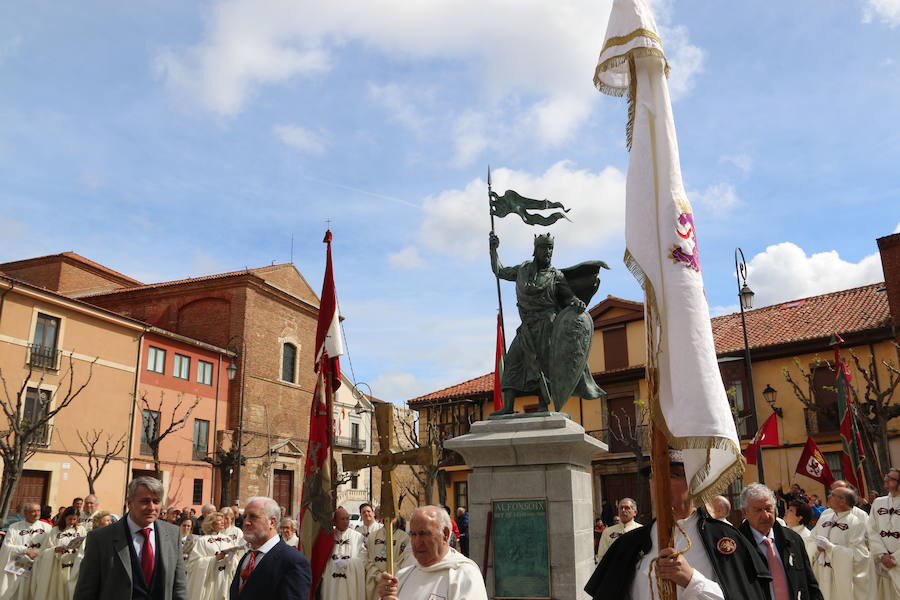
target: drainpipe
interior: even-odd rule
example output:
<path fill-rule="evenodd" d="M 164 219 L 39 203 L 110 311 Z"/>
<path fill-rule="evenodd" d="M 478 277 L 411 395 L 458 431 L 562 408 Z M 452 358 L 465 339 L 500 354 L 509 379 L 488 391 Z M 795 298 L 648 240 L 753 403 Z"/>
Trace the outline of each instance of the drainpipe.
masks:
<path fill-rule="evenodd" d="M 213 432 L 213 452 L 215 452 L 215 446 L 218 430 L 218 414 L 221 384 L 222 356 L 221 351 L 218 355 L 218 367 L 216 371 L 216 384 L 214 408 Z M 210 502 L 218 505 L 222 502 L 220 497 L 219 503 L 215 503 L 216 477 L 216 467 L 210 462 L 211 475 Z M 206 451 L 209 452 L 209 447 Z"/>
<path fill-rule="evenodd" d="M 129 428 L 125 470 L 125 491 L 123 495 L 122 515 L 127 511 L 127 505 L 125 502 L 127 494 L 127 486 L 131 478 L 130 474 L 131 470 L 132 454 L 134 439 L 134 422 L 136 410 L 141 364 L 141 360 L 144 337 L 147 330 L 146 328 L 141 334 L 138 341 L 138 346 L 135 367 L 135 372 L 131 406 L 129 418 Z"/>

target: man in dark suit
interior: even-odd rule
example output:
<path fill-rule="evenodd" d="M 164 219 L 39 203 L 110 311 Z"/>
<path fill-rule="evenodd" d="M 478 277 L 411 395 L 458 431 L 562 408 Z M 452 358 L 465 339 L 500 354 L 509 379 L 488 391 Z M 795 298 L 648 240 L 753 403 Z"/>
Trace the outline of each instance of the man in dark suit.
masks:
<path fill-rule="evenodd" d="M 81 566 L 73 600 L 187 600 L 186 581 L 182 555 L 180 549 L 178 528 L 168 523 L 158 520 L 163 494 L 162 482 L 152 477 L 138 477 L 129 483 L 126 495 L 128 514 L 116 523 L 90 532 L 85 542 L 85 553 Z"/>
<path fill-rule="evenodd" d="M 242 531 L 250 549 L 241 560 L 231 584 L 230 600 L 308 600 L 311 577 L 311 569 L 308 561 L 302 553 L 284 543 L 278 535 L 278 526 L 281 515 L 280 507 L 273 499 L 265 497 L 255 497 L 249 499 L 243 515 Z"/>
<path fill-rule="evenodd" d="M 774 493 L 763 484 L 753 483 L 744 488 L 740 496 L 741 506 L 745 519 L 739 528 L 743 535 L 748 539 L 768 565 L 772 578 L 770 585 L 769 595 L 772 600 L 819 600 L 823 598 L 817 581 L 811 567 L 803 538 L 791 529 L 782 526 L 775 520 L 776 502 Z"/>

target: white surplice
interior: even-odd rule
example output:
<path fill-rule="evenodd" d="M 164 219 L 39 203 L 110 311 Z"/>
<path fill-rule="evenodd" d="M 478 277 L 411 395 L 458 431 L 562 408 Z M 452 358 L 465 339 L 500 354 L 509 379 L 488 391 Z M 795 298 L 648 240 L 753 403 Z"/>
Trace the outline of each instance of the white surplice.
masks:
<path fill-rule="evenodd" d="M 382 527 L 370 535 L 366 542 L 368 559 L 366 569 L 366 594 L 367 600 L 374 600 L 378 599 L 377 588 L 380 576 L 386 569 L 387 558 L 386 545 L 386 529 Z M 398 572 L 405 567 L 414 565 L 416 561 L 412 553 L 409 535 L 403 529 L 396 529 L 393 534 L 394 558 L 395 562 L 394 571 Z"/>
<path fill-rule="evenodd" d="M 335 541 L 331 556 L 326 564 L 321 585 L 321 600 L 365 600 L 365 578 L 367 558 L 367 552 L 363 536 L 358 532 L 349 528 L 341 533 L 335 529 L 333 534 Z"/>
<path fill-rule="evenodd" d="M 31 593 L 35 600 L 69 600 L 73 597 L 81 562 L 84 552 L 84 542 L 75 550 L 67 550 L 62 553 L 55 552 L 55 548 L 62 546 L 64 547 L 78 538 L 84 538 L 88 533 L 80 525 L 61 531 L 56 526 L 51 529 L 33 567 L 30 585 Z"/>
<path fill-rule="evenodd" d="M 30 600 L 30 573 L 18 575 L 5 571 L 6 567 L 12 562 L 25 557 L 25 552 L 30 549 L 39 552 L 45 545 L 47 538 L 52 527 L 48 524 L 38 520 L 32 524 L 25 521 L 17 522 L 9 526 L 0 551 L 0 600 Z"/>
<path fill-rule="evenodd" d="M 900 564 L 890 569 L 886 569 L 881 562 L 881 555 L 890 554 L 900 563 L 900 492 L 895 496 L 883 496 L 876 499 L 872 504 L 868 520 L 868 539 L 874 567 L 875 577 L 872 582 L 873 590 L 873 599 L 878 600 L 895 600 L 900 597 Z"/>
<path fill-rule="evenodd" d="M 230 552 L 220 559 L 216 559 L 216 553 L 226 551 L 236 546 L 234 537 L 223 530 L 206 536 L 194 536 L 194 545 L 189 559 L 188 576 L 188 597 L 192 600 L 228 600 L 230 585 L 239 561 L 243 554 L 243 547 L 236 551 Z"/>
<path fill-rule="evenodd" d="M 608 527 L 604 530 L 598 546 L 598 550 L 594 559 L 598 564 L 614 541 L 626 533 L 643 525 L 633 519 L 625 524 L 619 523 Z"/>
<path fill-rule="evenodd" d="M 370 535 L 376 532 L 384 527 L 384 525 L 377 521 L 373 521 L 372 525 L 368 526 L 364 524 L 357 525 L 355 528 L 356 531 L 360 533 L 367 542 Z"/>
<path fill-rule="evenodd" d="M 398 571 L 397 576 L 399 583 L 398 600 L 448 599 L 487 600 L 487 594 L 481 572 L 476 563 L 450 547 L 446 556 L 435 564 L 428 567 L 423 567 L 417 563 Z"/>
<path fill-rule="evenodd" d="M 838 513 L 826 508 L 811 533 L 814 539 L 821 535 L 835 546 L 825 550 L 818 549 L 818 541 L 815 557 L 812 561 L 812 567 L 825 600 L 869 600 L 867 575 L 870 571 L 870 556 L 866 541 L 867 522 L 849 510 Z"/>

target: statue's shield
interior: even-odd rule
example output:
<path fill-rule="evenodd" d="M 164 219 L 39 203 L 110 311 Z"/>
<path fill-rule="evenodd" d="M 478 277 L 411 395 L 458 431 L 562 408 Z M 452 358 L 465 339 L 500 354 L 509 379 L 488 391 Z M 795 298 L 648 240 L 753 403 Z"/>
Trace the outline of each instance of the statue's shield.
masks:
<path fill-rule="evenodd" d="M 591 346 L 593 331 L 593 321 L 588 312 L 570 306 L 561 311 L 554 321 L 550 341 L 550 363 L 548 367 L 550 390 L 555 409 L 558 413 L 571 396 L 584 372 Z"/>

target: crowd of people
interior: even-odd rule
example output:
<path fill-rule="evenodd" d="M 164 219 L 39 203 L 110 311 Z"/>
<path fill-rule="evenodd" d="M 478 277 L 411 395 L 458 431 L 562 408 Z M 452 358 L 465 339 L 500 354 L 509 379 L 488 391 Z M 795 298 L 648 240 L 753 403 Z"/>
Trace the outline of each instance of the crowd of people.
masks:
<path fill-rule="evenodd" d="M 699 508 L 691 501 L 679 451 L 670 452 L 672 510 L 677 522 L 673 547 L 657 548 L 656 522 L 644 527 L 635 519 L 639 506 L 633 498 L 619 498 L 611 523 L 603 526 L 594 550 L 597 565 L 585 588 L 592 598 L 650 600 L 660 582 L 672 581 L 683 600 L 897 600 L 900 596 L 900 470 L 891 468 L 884 476 L 885 495 L 861 502 L 855 488 L 843 480 L 831 484 L 825 508 L 795 485 L 789 492 L 774 491 L 759 483 L 749 484 L 740 495 L 741 523 L 727 522 L 731 506 L 722 496 Z M 163 485 L 154 478 L 138 477 L 129 484 L 126 499 L 128 513 L 122 518 L 101 508 L 96 495 L 78 498 L 52 518 L 42 517 L 42 507 L 29 503 L 20 508 L 23 519 L 7 527 L 0 552 L 0 600 L 250 600 L 308 600 L 313 577 L 309 562 L 299 549 L 297 525 L 272 498 L 251 497 L 244 508 L 203 506 L 198 517 L 191 509 L 162 509 Z M 318 597 L 322 600 L 409 600 L 421 598 L 488 600 L 481 569 L 467 556 L 468 514 L 461 506 L 453 519 L 447 507 L 423 506 L 414 511 L 408 525 L 402 517 L 393 519 L 394 573 L 387 572 L 387 531 L 374 506 L 362 504 L 359 525 L 350 527 L 350 512 L 340 506 L 333 515 L 331 552 L 325 561 Z"/>

